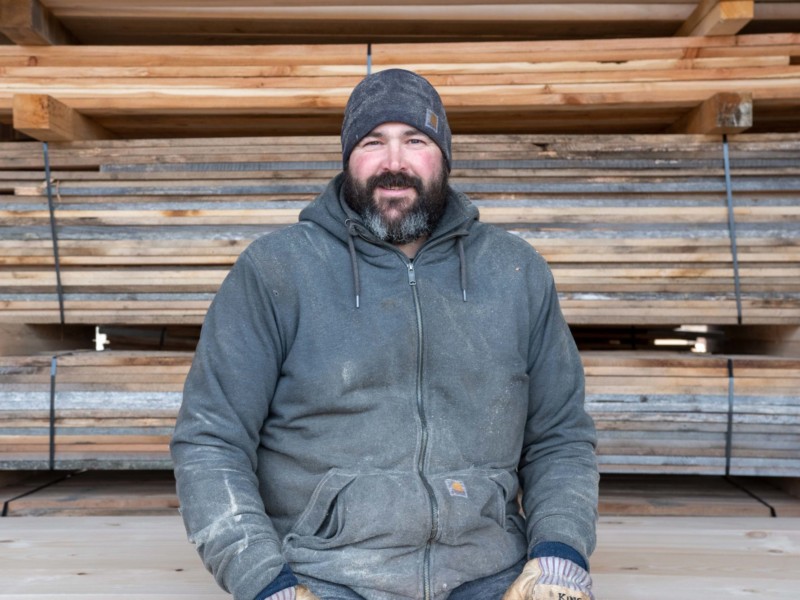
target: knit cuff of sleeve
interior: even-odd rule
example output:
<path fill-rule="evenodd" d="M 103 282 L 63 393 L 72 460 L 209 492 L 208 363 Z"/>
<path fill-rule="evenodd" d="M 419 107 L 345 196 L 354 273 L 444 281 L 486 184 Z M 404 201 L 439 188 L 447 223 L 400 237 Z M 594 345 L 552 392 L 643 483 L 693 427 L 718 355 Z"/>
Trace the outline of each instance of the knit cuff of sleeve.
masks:
<path fill-rule="evenodd" d="M 298 585 L 298 581 L 288 564 L 286 564 L 276 578 L 256 596 L 254 600 L 265 600 L 274 594 L 282 590 Z"/>
<path fill-rule="evenodd" d="M 532 559 L 547 556 L 553 556 L 569 560 L 576 564 L 588 572 L 590 567 L 587 562 L 580 553 L 569 545 L 559 542 L 540 542 L 533 547 L 529 554 L 529 558 Z"/>

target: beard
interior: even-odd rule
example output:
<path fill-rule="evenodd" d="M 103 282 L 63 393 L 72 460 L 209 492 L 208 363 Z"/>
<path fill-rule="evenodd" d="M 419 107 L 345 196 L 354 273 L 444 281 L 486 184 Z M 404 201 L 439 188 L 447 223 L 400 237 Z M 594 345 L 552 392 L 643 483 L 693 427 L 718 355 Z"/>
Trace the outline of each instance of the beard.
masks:
<path fill-rule="evenodd" d="M 370 177 L 363 183 L 354 179 L 348 170 L 345 174 L 343 189 L 346 202 L 361 218 L 365 227 L 380 240 L 397 245 L 403 245 L 428 236 L 434 231 L 444 212 L 446 206 L 448 189 L 448 171 L 443 167 L 439 176 L 431 181 L 427 188 L 421 179 L 404 173 L 385 173 Z M 409 207 L 400 210 L 406 199 L 389 199 L 379 203 L 375 198 L 375 192 L 378 187 L 390 188 L 409 187 L 416 191 L 417 198 Z M 399 216 L 391 219 L 387 217 L 389 209 L 402 212 Z"/>

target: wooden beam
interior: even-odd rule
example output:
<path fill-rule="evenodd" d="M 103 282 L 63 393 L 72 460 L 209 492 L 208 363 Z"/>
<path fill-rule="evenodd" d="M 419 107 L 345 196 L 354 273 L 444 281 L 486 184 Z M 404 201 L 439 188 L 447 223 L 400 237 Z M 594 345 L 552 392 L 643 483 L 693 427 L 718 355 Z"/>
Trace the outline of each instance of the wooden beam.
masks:
<path fill-rule="evenodd" d="M 701 0 L 694 11 L 677 32 L 675 36 L 716 36 L 735 35 L 754 18 L 754 0 Z"/>
<path fill-rule="evenodd" d="M 42 141 L 66 141 L 108 139 L 115 137 L 112 133 L 67 105 L 48 95 L 30 94 L 16 94 L 13 99 L 13 124 L 15 129 L 29 136 Z"/>
<path fill-rule="evenodd" d="M 49 9 L 41 4 L 40 0 L 0 0 L 0 31 L 13 42 L 19 45 L 58 45 L 75 43 L 75 39 L 69 31 L 57 20 Z"/>
<path fill-rule="evenodd" d="M 695 108 L 669 128 L 668 133 L 701 134 L 730 134 L 739 133 L 753 126 L 753 102 L 751 93 L 717 93 Z"/>

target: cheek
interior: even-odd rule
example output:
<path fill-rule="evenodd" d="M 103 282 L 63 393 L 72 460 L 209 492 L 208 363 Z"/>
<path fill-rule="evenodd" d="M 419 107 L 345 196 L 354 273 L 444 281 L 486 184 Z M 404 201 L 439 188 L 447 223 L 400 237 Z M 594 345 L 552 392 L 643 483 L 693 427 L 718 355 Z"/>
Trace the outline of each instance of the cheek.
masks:
<path fill-rule="evenodd" d="M 443 168 L 443 162 L 441 153 L 427 152 L 420 155 L 415 163 L 414 169 L 417 175 L 423 179 L 429 181 L 437 177 L 441 174 Z"/>
<path fill-rule="evenodd" d="M 358 181 L 364 181 L 377 172 L 380 164 L 380 161 L 375 157 L 367 155 L 354 158 L 351 156 L 348 166 L 348 170 L 353 178 Z"/>

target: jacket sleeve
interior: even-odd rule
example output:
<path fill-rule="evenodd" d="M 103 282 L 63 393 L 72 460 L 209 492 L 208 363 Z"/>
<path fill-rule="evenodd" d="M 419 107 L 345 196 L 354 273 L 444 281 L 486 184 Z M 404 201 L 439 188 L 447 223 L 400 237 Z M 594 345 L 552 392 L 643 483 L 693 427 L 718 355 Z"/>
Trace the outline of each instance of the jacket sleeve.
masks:
<path fill-rule="evenodd" d="M 599 476 L 595 452 L 596 435 L 593 421 L 585 409 L 584 373 L 579 353 L 560 308 L 552 274 L 544 264 L 538 276 L 533 281 L 538 283 L 532 297 L 537 299 L 532 307 L 528 370 L 529 380 L 529 404 L 519 471 L 522 488 L 522 506 L 526 517 L 529 551 L 544 541 L 565 544 L 578 551 L 588 564 L 588 558 L 595 548 Z"/>
<path fill-rule="evenodd" d="M 256 475 L 257 453 L 261 428 L 266 416 L 280 370 L 282 354 L 279 330 L 264 283 L 250 254 L 246 250 L 236 262 L 218 291 L 206 317 L 192 366 L 185 383 L 183 399 L 171 444 L 171 449 L 182 516 L 190 541 L 194 543 L 207 569 L 212 572 L 219 585 L 237 600 L 251 600 L 280 574 L 285 564 L 278 535 L 264 508 Z"/>

